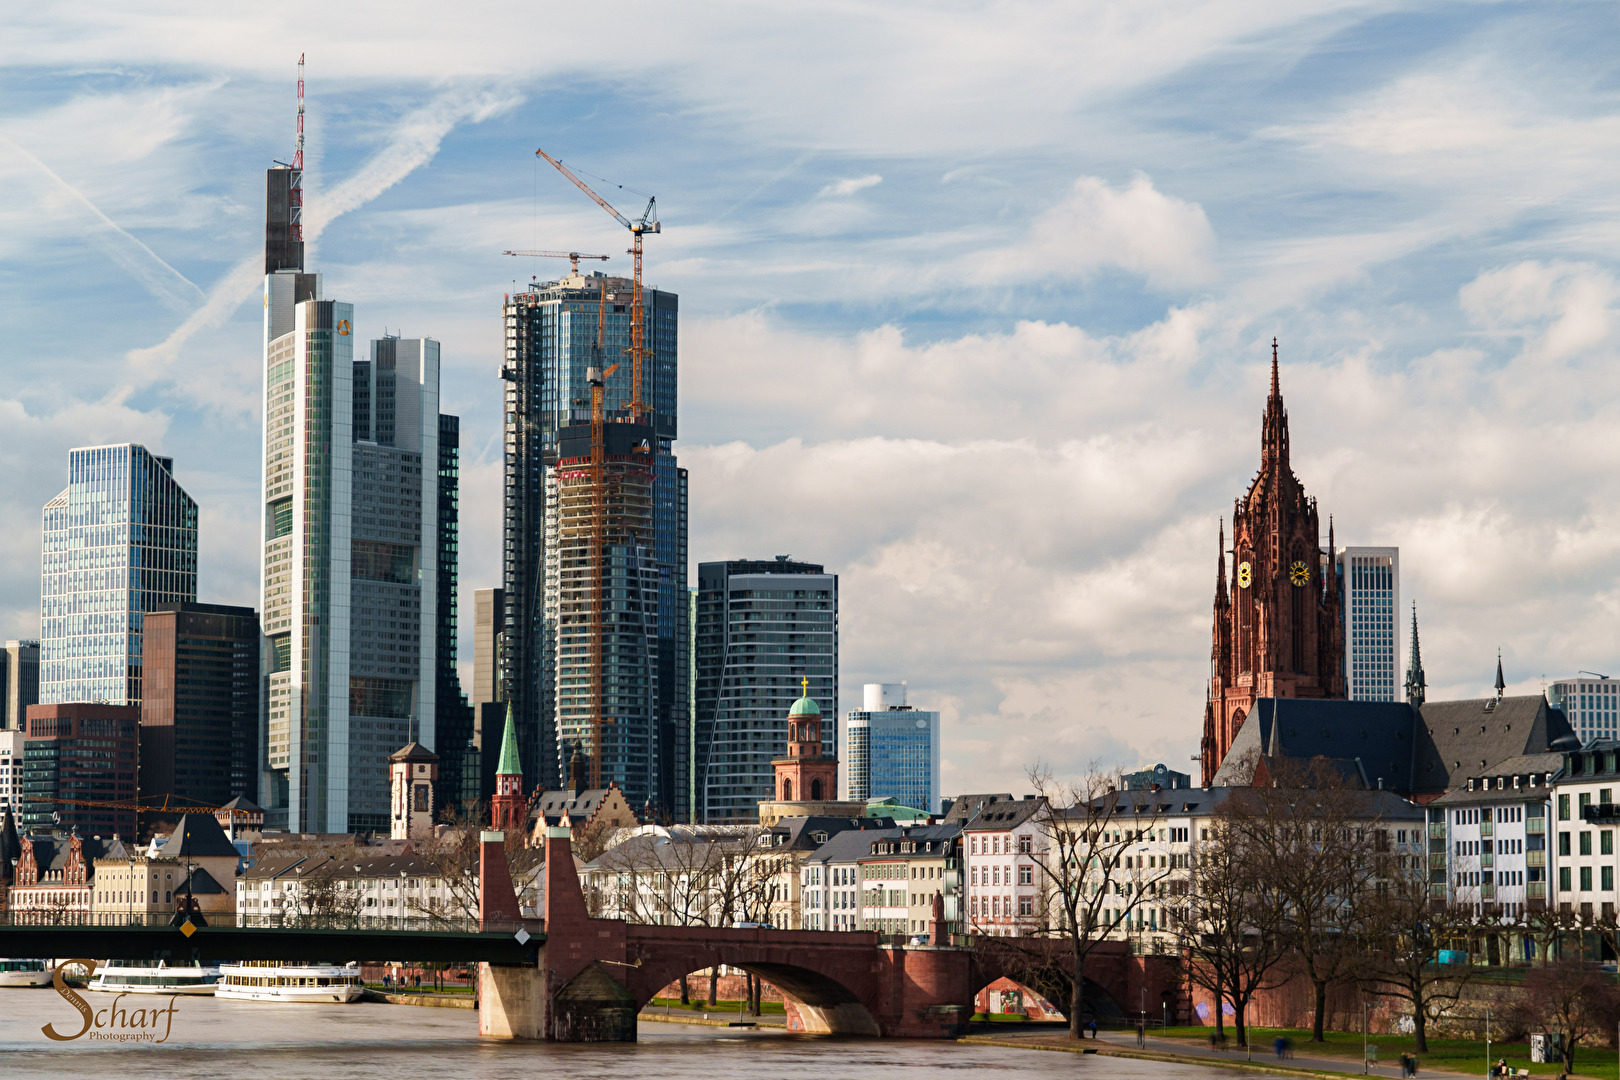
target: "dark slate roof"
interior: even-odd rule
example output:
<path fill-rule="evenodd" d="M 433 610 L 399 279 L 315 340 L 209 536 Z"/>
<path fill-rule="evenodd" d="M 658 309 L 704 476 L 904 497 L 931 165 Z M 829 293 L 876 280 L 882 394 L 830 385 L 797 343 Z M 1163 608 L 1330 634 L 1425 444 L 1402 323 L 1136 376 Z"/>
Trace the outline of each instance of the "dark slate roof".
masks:
<path fill-rule="evenodd" d="M 42 876 L 47 872 L 63 870 L 67 863 L 71 849 L 71 836 L 67 834 L 31 834 L 28 838 L 33 844 L 36 863 Z M 123 859 L 129 857 L 122 843 L 116 839 L 104 840 L 95 836 L 81 839 L 83 858 L 87 864 L 93 866 L 94 860 L 100 858 Z"/>
<path fill-rule="evenodd" d="M 979 811 L 962 828 L 968 831 L 1002 831 L 1014 828 L 1026 822 L 1045 806 L 1045 801 L 1038 797 L 1031 796 L 1016 800 L 1000 800 L 982 805 Z M 959 824 L 948 820 L 946 824 Z"/>
<path fill-rule="evenodd" d="M 1419 750 L 1415 770 L 1414 793 L 1440 793 L 1461 785 L 1469 777 L 1494 773 L 1495 763 L 1526 755 L 1546 753 L 1557 739 L 1575 734 L 1562 710 L 1549 706 L 1541 694 L 1510 697 L 1427 703 L 1421 707 L 1422 726 L 1418 732 Z"/>
<path fill-rule="evenodd" d="M 353 853 L 320 853 L 313 855 L 276 855 L 262 858 L 242 875 L 244 881 L 274 880 L 290 876 L 295 879 L 316 875 L 337 879 L 419 877 L 436 877 L 439 873 L 429 863 L 414 855 L 357 855 Z"/>
<path fill-rule="evenodd" d="M 970 794 L 956 797 L 944 819 L 946 823 L 966 824 L 985 804 L 997 801 L 1011 801 L 1015 798 L 1009 793 L 994 793 L 992 794 Z"/>
<path fill-rule="evenodd" d="M 168 858 L 227 856 L 238 857 L 240 853 L 224 832 L 223 828 L 213 814 L 190 813 L 182 816 L 167 841 L 157 849 L 157 856 Z"/>
<path fill-rule="evenodd" d="M 226 893 L 226 889 L 211 875 L 203 868 L 197 867 L 192 870 L 187 880 L 178 887 L 175 892 L 186 892 L 192 895 L 218 895 Z"/>
<path fill-rule="evenodd" d="M 806 816 L 780 819 L 768 829 L 773 837 L 773 846 L 776 850 L 811 851 L 818 849 L 824 841 L 815 840 L 815 835 L 820 834 L 828 838 L 846 831 L 869 831 L 875 829 L 892 829 L 897 826 L 892 818 L 842 818 L 822 816 Z"/>
<path fill-rule="evenodd" d="M 874 855 L 872 849 L 874 843 L 907 839 L 923 842 L 947 843 L 960 837 L 962 830 L 961 823 L 943 823 L 933 825 L 900 827 L 886 829 L 852 830 L 830 837 L 828 842 L 805 860 L 813 863 L 848 862 L 876 859 L 888 860 L 918 858 L 939 858 L 944 852 L 940 850 Z"/>
<path fill-rule="evenodd" d="M 1510 758 L 1546 752 L 1554 740 L 1573 733 L 1562 711 L 1549 706 L 1541 695 L 1426 703 L 1417 711 L 1405 702 L 1390 703 L 1308 699 L 1261 699 L 1237 733 L 1230 752 L 1215 776 L 1216 786 L 1247 785 L 1252 781 L 1251 763 L 1259 759 L 1299 761 L 1324 758 L 1354 782 L 1416 796 L 1436 796 Z"/>
<path fill-rule="evenodd" d="M 565 812 L 573 819 L 589 818 L 608 797 L 612 787 L 597 789 L 588 789 L 576 793 L 566 788 L 541 792 L 528 814 L 528 820 L 533 821 L 543 816 L 551 824 L 558 822 Z"/>
<path fill-rule="evenodd" d="M 405 746 L 391 754 L 388 759 L 391 762 L 438 762 L 440 757 L 414 740 Z"/>
<path fill-rule="evenodd" d="M 237 796 L 219 808 L 221 810 L 239 810 L 260 814 L 264 813 L 264 809 L 245 796 Z"/>

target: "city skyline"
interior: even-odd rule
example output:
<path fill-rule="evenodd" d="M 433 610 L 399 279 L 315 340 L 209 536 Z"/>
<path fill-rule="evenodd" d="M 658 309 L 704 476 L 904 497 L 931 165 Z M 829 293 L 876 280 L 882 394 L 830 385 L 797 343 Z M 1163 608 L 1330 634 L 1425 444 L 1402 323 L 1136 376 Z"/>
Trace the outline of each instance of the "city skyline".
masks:
<path fill-rule="evenodd" d="M 1498 645 L 1514 692 L 1613 664 L 1614 490 L 1605 416 L 1620 389 L 1604 364 L 1615 348 L 1614 172 L 1597 149 L 1617 108 L 1599 83 L 1581 83 L 1609 36 L 1576 11 L 1532 21 L 1510 4 L 1490 12 L 1180 14 L 1077 42 L 1085 17 L 1018 34 L 1025 55 L 996 52 L 977 71 L 932 69 L 928 95 L 897 87 L 948 31 L 1002 40 L 970 13 L 940 17 L 945 29 L 883 19 L 872 41 L 893 50 L 889 76 L 814 81 L 840 47 L 819 17 L 796 15 L 811 63 L 772 48 L 713 67 L 783 28 L 693 20 L 717 45 L 680 38 L 629 64 L 582 26 L 565 23 L 540 74 L 506 41 L 473 51 L 435 41 L 409 8 L 400 15 L 404 54 L 436 48 L 432 83 L 342 44 L 310 50 L 309 257 L 358 313 L 356 335 L 433 334 L 445 343 L 444 411 L 462 415 L 462 592 L 499 585 L 499 294 L 532 271 L 497 255 L 510 246 L 619 251 L 623 235 L 531 154 L 537 144 L 659 196 L 667 229 L 648 243 L 648 281 L 683 297 L 682 465 L 692 474 L 690 563 L 788 552 L 841 575 L 840 716 L 863 683 L 906 674 L 942 714 L 946 791 L 1009 788 L 1037 755 L 1072 771 L 1091 758 L 1183 768 L 1196 746 L 1207 650 L 1208 538 L 1251 470 L 1269 338 L 1279 336 L 1299 470 L 1346 545 L 1402 548 L 1402 602 L 1419 601 L 1431 700 L 1488 694 Z M 176 481 L 200 503 L 199 600 L 257 606 L 258 395 L 255 292 L 221 285 L 261 245 L 262 169 L 292 148 L 291 74 L 302 28 L 268 23 L 254 45 L 198 51 L 241 27 L 204 14 L 186 43 L 49 9 L 11 41 L 5 76 L 21 89 L 0 119 L 0 170 L 26 194 L 4 214 L 15 302 L 0 318 L 15 354 L 0 443 L 11 572 L 0 583 L 0 638 L 38 638 L 38 508 L 58 490 L 68 448 L 132 440 L 176 461 Z M 468 681 L 471 617 L 462 611 L 459 664 Z M 50 44 L 62 27 L 74 28 L 73 63 Z M 1142 56 L 1138 70 L 1074 57 Z M 65 307 L 95 286 L 93 313 Z"/>

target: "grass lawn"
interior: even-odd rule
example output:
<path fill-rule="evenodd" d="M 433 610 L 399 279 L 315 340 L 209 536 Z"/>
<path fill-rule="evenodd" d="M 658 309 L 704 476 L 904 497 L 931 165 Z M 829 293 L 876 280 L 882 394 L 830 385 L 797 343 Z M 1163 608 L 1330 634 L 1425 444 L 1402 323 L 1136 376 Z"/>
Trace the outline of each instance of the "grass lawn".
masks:
<path fill-rule="evenodd" d="M 1311 1043 L 1309 1029 L 1281 1029 L 1249 1027 L 1248 1034 L 1256 1053 L 1271 1054 L 1273 1041 L 1279 1034 L 1292 1040 L 1295 1055 L 1361 1060 L 1363 1035 L 1359 1032 L 1327 1032 L 1325 1045 Z M 1487 1063 L 1484 1040 L 1445 1039 L 1429 1037 L 1429 1052 L 1419 1055 L 1420 1075 L 1423 1066 L 1455 1072 L 1471 1072 L 1484 1077 Z M 1603 1044 L 1582 1044 L 1576 1048 L 1576 1076 L 1617 1079 L 1617 1051 Z M 1502 1044 L 1494 1041 L 1490 1045 L 1490 1062 L 1504 1057 L 1514 1069 L 1529 1069 L 1533 1075 L 1555 1075 L 1562 1070 L 1559 1064 L 1531 1064 L 1528 1042 Z M 1407 1035 L 1371 1034 L 1367 1041 L 1379 1048 L 1379 1063 L 1394 1064 L 1402 1052 L 1416 1053 L 1414 1038 Z M 1206 1046 L 1211 1027 L 1167 1027 L 1162 1034 L 1169 1039 L 1183 1038 Z M 1236 1044 L 1232 1027 L 1226 1026 L 1229 1052 Z"/>
<path fill-rule="evenodd" d="M 685 1010 L 698 1013 L 707 1012 L 714 1014 L 738 1014 L 742 1012 L 742 1002 L 735 1000 L 721 1000 L 713 1005 L 707 1004 L 705 999 L 694 996 L 693 1002 L 683 1006 L 677 998 L 655 998 L 645 1007 L 662 1009 Z M 782 1002 L 762 1001 L 760 1011 L 760 1015 L 785 1015 L 785 1006 Z"/>
<path fill-rule="evenodd" d="M 1025 1014 L 1011 1013 L 996 1013 L 986 1014 L 981 1012 L 972 1014 L 970 1021 L 977 1022 L 1030 1023 L 1029 1017 Z"/>

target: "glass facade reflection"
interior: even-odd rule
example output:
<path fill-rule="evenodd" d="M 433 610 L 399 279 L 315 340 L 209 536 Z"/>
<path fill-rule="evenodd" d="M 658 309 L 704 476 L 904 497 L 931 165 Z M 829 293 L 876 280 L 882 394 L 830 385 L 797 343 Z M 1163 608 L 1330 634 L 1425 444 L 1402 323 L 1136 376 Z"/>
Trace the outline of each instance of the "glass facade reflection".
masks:
<path fill-rule="evenodd" d="M 79 701 L 138 706 L 141 698 L 141 637 L 144 614 L 163 604 L 196 601 L 198 506 L 172 477 L 172 459 L 156 456 L 136 443 L 72 449 L 70 455 L 68 487 L 44 507 L 39 701 L 44 705 Z"/>

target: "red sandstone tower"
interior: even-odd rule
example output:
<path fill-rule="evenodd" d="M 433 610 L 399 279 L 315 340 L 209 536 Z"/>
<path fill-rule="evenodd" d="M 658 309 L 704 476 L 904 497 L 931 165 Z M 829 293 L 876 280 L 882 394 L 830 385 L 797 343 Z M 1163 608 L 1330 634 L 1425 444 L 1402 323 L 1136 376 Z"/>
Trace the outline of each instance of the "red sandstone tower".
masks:
<path fill-rule="evenodd" d="M 498 830 L 522 830 L 525 824 L 527 804 L 523 791 L 523 782 L 512 709 L 509 703 L 496 775 L 496 787 L 491 802 L 491 828 Z"/>
<path fill-rule="evenodd" d="M 1340 588 L 1332 570 L 1334 543 L 1331 521 L 1326 555 L 1320 545 L 1319 516 L 1315 499 L 1307 496 L 1290 466 L 1288 422 L 1279 385 L 1277 349 L 1274 339 L 1270 391 L 1263 419 L 1261 467 L 1245 496 L 1234 503 L 1232 549 L 1226 550 L 1223 525 L 1214 606 L 1211 675 L 1201 748 L 1203 785 L 1209 786 L 1256 700 L 1271 697 L 1344 698 L 1345 692 Z M 1232 591 L 1228 593 L 1227 555 L 1231 556 Z"/>
<path fill-rule="evenodd" d="M 821 712 L 816 702 L 808 696 L 808 679 L 803 679 L 803 696 L 790 708 L 787 756 L 773 761 L 777 801 L 785 802 L 819 802 L 836 800 L 837 759 L 822 756 Z"/>

